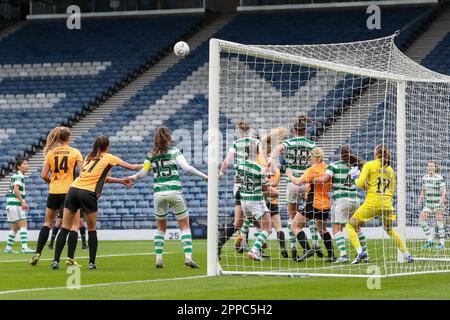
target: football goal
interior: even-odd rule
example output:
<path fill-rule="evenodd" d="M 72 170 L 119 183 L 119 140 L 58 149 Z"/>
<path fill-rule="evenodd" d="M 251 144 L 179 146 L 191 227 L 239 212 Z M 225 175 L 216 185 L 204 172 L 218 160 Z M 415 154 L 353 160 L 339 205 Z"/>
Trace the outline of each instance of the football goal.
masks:
<path fill-rule="evenodd" d="M 378 276 L 391 276 L 450 271 L 450 243 L 444 242 L 448 236 L 449 214 L 447 190 L 450 182 L 450 77 L 430 70 L 411 60 L 396 47 L 394 36 L 358 42 L 312 45 L 254 45 L 234 43 L 217 39 L 210 39 L 209 74 L 208 214 L 208 275 L 220 274 L 359 277 Z M 294 250 L 300 258 L 304 252 L 293 227 L 292 208 L 301 213 L 304 206 L 304 188 L 294 184 L 285 173 L 295 171 L 297 179 L 311 165 L 310 148 L 302 149 L 305 143 L 322 148 L 324 154 L 323 163 L 327 165 L 341 161 L 341 148 L 345 145 L 364 162 L 373 161 L 375 146 L 382 145 L 391 152 L 390 164 L 396 175 L 393 229 L 400 235 L 415 262 L 409 263 L 383 227 L 381 215 L 374 218 L 358 230 L 361 244 L 369 257 L 357 264 L 352 264 L 356 254 L 345 229 L 345 221 L 337 221 L 336 206 L 340 185 L 353 189 L 354 180 L 339 176 L 340 170 L 337 164 L 329 196 L 331 201 L 329 217 L 326 222 L 335 258 L 329 258 L 328 235 L 320 231 L 319 222 L 308 222 L 301 226 L 310 246 L 319 250 L 304 259 L 293 260 Z M 261 239 L 263 228 L 255 217 L 263 206 L 244 205 L 245 199 L 260 199 L 267 173 L 268 180 L 278 191 L 278 197 L 268 197 L 264 193 L 262 202 L 271 210 L 271 231 Z M 248 169 L 245 178 L 237 172 L 249 155 L 248 140 L 258 144 L 258 165 Z M 365 190 L 357 188 L 355 198 L 359 206 L 365 202 Z M 263 261 L 248 258 L 248 253 L 254 248 L 258 249 Z M 349 260 L 336 261 L 344 252 Z M 332 228 L 337 228 L 344 226 L 342 234 Z M 298 141 L 299 151 L 290 141 Z M 303 127 L 298 130 L 299 116 Z"/>

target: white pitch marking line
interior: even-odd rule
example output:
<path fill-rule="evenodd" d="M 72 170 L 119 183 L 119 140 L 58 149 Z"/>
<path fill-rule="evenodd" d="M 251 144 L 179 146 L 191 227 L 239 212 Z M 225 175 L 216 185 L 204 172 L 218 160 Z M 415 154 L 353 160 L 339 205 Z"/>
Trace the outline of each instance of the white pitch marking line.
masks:
<path fill-rule="evenodd" d="M 130 254 L 119 254 L 103 255 L 99 255 L 95 257 L 97 258 L 118 257 L 134 256 L 138 256 L 155 255 L 155 253 L 132 253 Z M 5 263 L 24 262 L 28 262 L 31 260 L 29 259 L 22 259 L 20 260 L 8 260 L 0 261 L 0 263 Z M 83 256 L 79 257 L 74 257 L 77 259 L 86 259 L 90 257 L 88 256 Z M 45 259 L 40 259 L 40 261 L 53 261 L 53 259 L 47 258 Z M 173 254 L 173 252 L 164 252 L 164 255 L 169 254 Z M 29 254 L 30 258 L 33 255 Z"/>
<path fill-rule="evenodd" d="M 118 285 L 140 284 L 145 283 L 153 283 L 167 281 L 171 281 L 188 280 L 209 277 L 206 275 L 202 276 L 197 276 L 185 277 L 171 278 L 157 279 L 141 280 L 121 282 L 117 282 L 101 283 L 86 285 L 81 285 L 79 289 L 85 288 L 102 287 Z M 38 288 L 24 289 L 4 291 L 0 291 L 0 295 L 31 292 L 41 291 L 64 290 L 64 289 L 69 290 L 66 286 L 64 287 L 56 287 Z"/>

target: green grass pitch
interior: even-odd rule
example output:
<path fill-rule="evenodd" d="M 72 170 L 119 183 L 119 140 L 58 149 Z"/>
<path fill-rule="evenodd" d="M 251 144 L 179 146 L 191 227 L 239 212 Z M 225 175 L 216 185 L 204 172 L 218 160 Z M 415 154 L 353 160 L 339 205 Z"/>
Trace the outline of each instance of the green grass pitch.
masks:
<path fill-rule="evenodd" d="M 190 269 L 185 266 L 180 241 L 165 241 L 165 269 L 158 269 L 154 267 L 153 245 L 151 241 L 100 241 L 97 262 L 98 269 L 94 271 L 88 270 L 88 251 L 77 248 L 77 260 L 81 265 L 81 289 L 66 289 L 68 276 L 63 259 L 60 270 L 50 270 L 50 264 L 53 252 L 46 248 L 38 267 L 31 267 L 27 262 L 32 255 L 0 253 L 0 299 L 188 299 L 374 299 L 450 299 L 450 292 L 448 288 L 450 273 L 443 273 L 387 278 L 381 278 L 381 289 L 367 289 L 367 278 L 333 278 L 317 277 L 297 278 L 266 276 L 234 276 L 206 277 L 206 240 L 194 240 L 194 258 L 200 265 L 201 269 Z M 266 267 L 272 266 L 278 259 L 275 255 L 273 260 L 261 263 Z M 259 262 L 245 261 L 246 265 L 254 267 Z M 231 258 L 232 242 L 226 249 Z M 276 242 L 272 240 L 271 246 L 276 249 Z M 34 247 L 36 243 L 31 243 L 30 247 Z M 286 265 L 293 262 L 284 261 Z"/>

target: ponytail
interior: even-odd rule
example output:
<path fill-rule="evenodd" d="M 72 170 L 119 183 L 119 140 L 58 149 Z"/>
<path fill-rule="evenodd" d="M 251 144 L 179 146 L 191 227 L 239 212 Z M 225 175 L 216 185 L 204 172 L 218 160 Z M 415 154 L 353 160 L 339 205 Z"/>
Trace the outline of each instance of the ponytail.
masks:
<path fill-rule="evenodd" d="M 149 155 L 152 156 L 156 156 L 160 154 L 167 153 L 169 148 L 172 144 L 172 137 L 170 129 L 169 129 L 165 127 L 161 127 L 156 130 L 154 138 L 154 146 L 152 150 L 150 151 Z"/>
<path fill-rule="evenodd" d="M 382 166 L 389 166 L 391 162 L 391 154 L 389 150 L 385 146 L 380 144 L 381 145 L 377 145 L 375 149 L 375 158 L 377 159 L 381 159 L 382 161 Z"/>
<path fill-rule="evenodd" d="M 55 127 L 55 128 L 51 130 L 47 137 L 46 142 L 46 144 L 44 148 L 44 153 L 46 154 L 53 149 L 54 149 L 59 142 L 59 138 L 61 127 Z"/>
<path fill-rule="evenodd" d="M 44 153 L 47 154 L 61 143 L 63 143 L 67 142 L 70 136 L 70 129 L 66 127 L 55 127 L 55 128 L 51 130 L 47 137 L 46 144 L 44 148 Z"/>
<path fill-rule="evenodd" d="M 87 159 L 87 161 L 90 161 L 94 159 L 99 159 L 101 154 L 102 153 L 106 151 L 109 145 L 109 138 L 106 136 L 101 136 L 97 137 L 93 145 L 92 152 L 88 154 Z"/>

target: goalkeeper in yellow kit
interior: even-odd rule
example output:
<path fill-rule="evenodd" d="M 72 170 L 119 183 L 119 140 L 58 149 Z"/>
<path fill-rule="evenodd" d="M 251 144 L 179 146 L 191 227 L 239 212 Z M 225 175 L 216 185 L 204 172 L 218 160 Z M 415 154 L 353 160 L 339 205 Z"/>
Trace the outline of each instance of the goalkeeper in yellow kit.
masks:
<path fill-rule="evenodd" d="M 403 253 L 406 262 L 412 262 L 413 259 L 407 250 L 405 243 L 401 239 L 399 234 L 392 229 L 392 225 L 395 218 L 393 203 L 393 197 L 395 193 L 396 182 L 394 171 L 390 165 L 391 155 L 388 149 L 382 145 L 377 145 L 374 152 L 374 160 L 367 163 L 363 167 L 360 175 L 355 181 L 357 188 L 364 188 L 366 192 L 366 200 L 353 215 L 346 227 L 349 238 L 353 246 L 357 251 L 357 256 L 351 264 L 356 264 L 363 260 L 367 259 L 367 253 L 363 251 L 356 230 L 369 221 L 376 217 L 381 217 L 384 228 L 387 233 L 394 241 L 396 245 Z"/>

